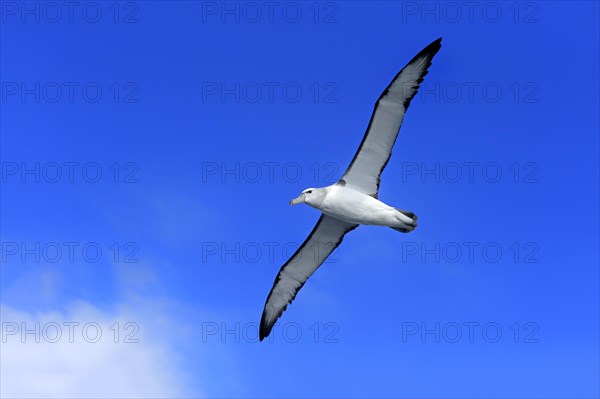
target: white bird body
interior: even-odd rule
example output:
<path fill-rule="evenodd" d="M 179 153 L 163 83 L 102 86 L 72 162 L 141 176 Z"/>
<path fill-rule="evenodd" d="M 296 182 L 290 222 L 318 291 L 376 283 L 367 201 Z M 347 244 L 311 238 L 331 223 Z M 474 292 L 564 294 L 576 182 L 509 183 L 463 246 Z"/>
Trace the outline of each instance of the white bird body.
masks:
<path fill-rule="evenodd" d="M 412 230 L 416 226 L 411 218 L 405 215 L 395 208 L 391 207 L 374 197 L 357 191 L 350 187 L 340 184 L 333 185 L 319 189 L 311 189 L 316 195 L 318 191 L 323 191 L 325 195 L 322 201 L 314 202 L 307 198 L 306 203 L 311 206 L 330 216 L 343 221 L 354 224 L 385 226 L 396 228 L 406 228 Z"/>

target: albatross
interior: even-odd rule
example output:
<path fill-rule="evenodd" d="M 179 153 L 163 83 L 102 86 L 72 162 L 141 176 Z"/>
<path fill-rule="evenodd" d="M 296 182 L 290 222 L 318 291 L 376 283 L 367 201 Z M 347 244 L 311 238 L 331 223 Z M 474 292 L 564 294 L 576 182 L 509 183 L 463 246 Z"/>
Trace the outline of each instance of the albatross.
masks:
<path fill-rule="evenodd" d="M 339 245 L 346 234 L 360 225 L 371 225 L 386 226 L 403 233 L 409 233 L 417 227 L 417 216 L 412 212 L 389 206 L 378 199 L 378 193 L 381 174 L 389 160 L 405 114 L 411 101 L 428 71 L 434 57 L 441 47 L 441 38 L 438 38 L 417 54 L 394 78 L 377 100 L 366 132 L 358 149 L 348 168 L 340 180 L 331 186 L 305 189 L 297 198 L 291 200 L 290 205 L 306 204 L 320 211 L 321 216 L 306 240 L 281 268 L 266 300 L 261 320 L 259 334 L 260 342 L 269 335 L 275 323 L 295 297 L 307 280 Z"/>

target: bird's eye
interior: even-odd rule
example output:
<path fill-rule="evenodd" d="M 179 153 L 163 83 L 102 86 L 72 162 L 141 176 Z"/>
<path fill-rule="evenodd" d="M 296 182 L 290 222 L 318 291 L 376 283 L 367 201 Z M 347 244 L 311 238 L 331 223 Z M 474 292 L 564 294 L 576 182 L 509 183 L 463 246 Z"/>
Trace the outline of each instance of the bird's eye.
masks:
<path fill-rule="evenodd" d="M 307 193 L 312 193 L 312 190 L 308 190 L 310 191 L 307 191 Z"/>

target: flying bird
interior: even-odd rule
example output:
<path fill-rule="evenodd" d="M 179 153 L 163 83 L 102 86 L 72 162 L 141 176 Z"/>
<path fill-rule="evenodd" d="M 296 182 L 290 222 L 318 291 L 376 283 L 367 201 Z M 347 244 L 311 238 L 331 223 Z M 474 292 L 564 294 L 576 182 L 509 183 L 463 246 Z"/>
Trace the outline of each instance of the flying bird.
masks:
<path fill-rule="evenodd" d="M 333 185 L 320 188 L 308 188 L 289 203 L 293 205 L 304 203 L 323 212 L 309 236 L 289 260 L 281 268 L 265 303 L 260 325 L 259 337 L 261 341 L 269 335 L 275 323 L 295 297 L 305 283 L 342 241 L 345 234 L 362 224 L 386 226 L 403 233 L 409 233 L 417 227 L 417 216 L 412 212 L 392 207 L 378 200 L 378 192 L 381 174 L 389 160 L 405 114 L 411 101 L 428 71 L 434 57 L 441 47 L 441 37 L 431 43 L 415 56 L 394 78 L 377 100 L 366 132 L 355 156 L 341 179 Z"/>

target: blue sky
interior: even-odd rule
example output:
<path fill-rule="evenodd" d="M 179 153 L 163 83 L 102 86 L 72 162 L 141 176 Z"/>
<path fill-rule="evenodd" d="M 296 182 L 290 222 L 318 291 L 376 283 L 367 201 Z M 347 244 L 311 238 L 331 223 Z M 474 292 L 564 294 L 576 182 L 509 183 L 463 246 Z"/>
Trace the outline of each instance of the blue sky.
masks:
<path fill-rule="evenodd" d="M 0 41 L 1 121 L 1 226 L 2 395 L 9 397 L 409 397 L 434 398 L 499 397 L 599 397 L 599 217 L 598 208 L 599 10 L 597 2 L 479 2 L 473 6 L 455 2 L 168 2 L 82 2 L 78 4 L 2 1 Z M 395 74 L 421 49 L 441 35 L 443 44 L 405 120 L 392 157 L 382 177 L 380 200 L 419 214 L 419 228 L 407 236 L 386 228 L 362 227 L 349 234 L 333 257 L 309 280 L 267 340 L 258 344 L 256 330 L 265 300 L 279 268 L 311 230 L 319 215 L 315 209 L 287 205 L 303 188 L 328 185 L 340 178 L 361 141 L 376 99 Z"/>

